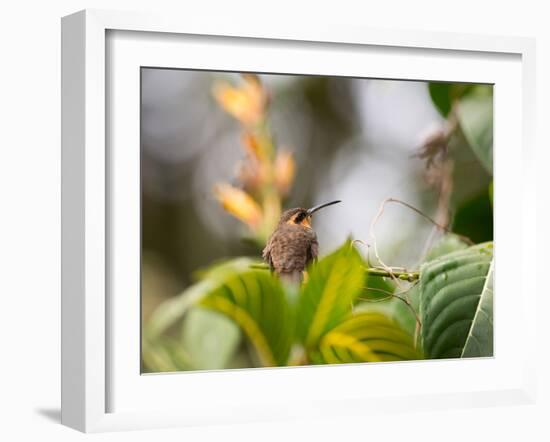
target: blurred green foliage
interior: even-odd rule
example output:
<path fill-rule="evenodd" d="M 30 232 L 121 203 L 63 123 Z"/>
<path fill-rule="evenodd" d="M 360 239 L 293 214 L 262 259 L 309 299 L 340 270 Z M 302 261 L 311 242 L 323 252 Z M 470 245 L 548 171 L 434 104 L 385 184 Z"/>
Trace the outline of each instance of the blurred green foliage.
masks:
<path fill-rule="evenodd" d="M 453 224 L 453 231 L 459 234 L 466 236 L 476 243 L 493 240 L 493 210 L 489 193 L 488 191 L 484 191 L 463 203 L 458 209 L 454 217 Z"/>
<path fill-rule="evenodd" d="M 492 95 L 485 95 L 481 93 L 475 93 L 479 88 L 473 88 L 471 93 L 462 98 L 457 106 L 457 115 L 460 126 L 469 144 L 481 163 L 486 169 L 488 173 L 492 175 L 493 171 L 493 99 Z"/>
<path fill-rule="evenodd" d="M 445 118 L 449 116 L 454 102 L 470 92 L 474 85 L 463 83 L 430 82 L 429 87 L 429 92 L 434 104 L 438 110 Z"/>

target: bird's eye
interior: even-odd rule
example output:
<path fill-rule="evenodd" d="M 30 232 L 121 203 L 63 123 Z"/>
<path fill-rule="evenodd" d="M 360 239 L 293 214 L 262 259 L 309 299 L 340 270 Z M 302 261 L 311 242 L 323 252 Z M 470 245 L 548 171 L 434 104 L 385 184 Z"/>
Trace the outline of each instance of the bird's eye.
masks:
<path fill-rule="evenodd" d="M 299 213 L 295 218 L 295 223 L 298 224 L 299 224 L 305 219 L 306 215 L 306 214 L 302 212 L 303 213 Z"/>

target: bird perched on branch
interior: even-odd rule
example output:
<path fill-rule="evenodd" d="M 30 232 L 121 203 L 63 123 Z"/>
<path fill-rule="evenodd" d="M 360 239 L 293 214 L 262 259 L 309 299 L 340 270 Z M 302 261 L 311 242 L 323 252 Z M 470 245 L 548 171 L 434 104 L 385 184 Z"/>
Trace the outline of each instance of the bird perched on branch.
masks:
<path fill-rule="evenodd" d="M 301 283 L 304 270 L 311 261 L 317 258 L 318 252 L 318 243 L 316 234 L 311 225 L 312 215 L 319 210 L 342 201 L 337 200 L 315 206 L 309 209 L 297 208 L 287 210 L 282 214 L 278 224 L 268 240 L 267 244 L 263 251 L 263 258 L 268 264 L 271 270 L 276 272 L 282 280 L 296 284 Z"/>

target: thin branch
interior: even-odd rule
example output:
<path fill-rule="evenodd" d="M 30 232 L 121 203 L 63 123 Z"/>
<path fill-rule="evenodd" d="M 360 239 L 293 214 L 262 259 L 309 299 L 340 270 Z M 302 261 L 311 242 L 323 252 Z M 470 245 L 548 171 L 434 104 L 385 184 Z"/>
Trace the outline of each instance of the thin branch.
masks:
<path fill-rule="evenodd" d="M 366 290 L 371 290 L 378 291 L 384 293 L 388 295 L 386 298 L 374 299 L 359 297 L 357 299 L 368 302 L 379 302 L 387 300 L 392 298 L 396 298 L 400 300 L 406 304 L 409 309 L 413 314 L 416 322 L 415 326 L 414 339 L 414 345 L 416 349 L 418 343 L 418 339 L 422 325 L 421 320 L 418 314 L 409 299 L 400 296 L 400 294 L 407 295 L 407 292 L 415 286 L 413 285 L 408 289 L 404 292 L 400 292 L 399 294 L 392 293 L 382 289 L 372 288 L 365 287 Z"/>
<path fill-rule="evenodd" d="M 370 244 L 358 239 L 354 239 L 352 242 L 352 244 L 358 243 L 363 245 L 367 247 L 367 254 L 366 258 L 367 262 L 367 268 L 372 268 L 370 258 Z"/>
<path fill-rule="evenodd" d="M 251 264 L 250 263 L 249 268 L 253 269 L 264 270 L 270 270 L 269 266 L 266 264 Z"/>
<path fill-rule="evenodd" d="M 440 159 L 438 163 L 431 167 L 437 171 L 433 175 L 437 182 L 431 184 L 437 189 L 438 196 L 437 199 L 437 207 L 435 215 L 435 219 L 438 224 L 443 226 L 448 227 L 450 222 L 450 202 L 453 189 L 453 182 L 454 160 L 448 157 L 446 152 L 444 157 Z M 423 262 L 428 254 L 437 235 L 442 229 L 438 226 L 433 226 L 424 246 L 419 262 Z"/>
<path fill-rule="evenodd" d="M 454 233 L 446 226 L 439 223 L 432 218 L 427 215 L 420 210 L 409 204 L 403 201 L 393 198 L 387 198 L 383 204 L 390 202 L 398 203 L 412 210 L 416 213 L 423 217 L 430 222 L 435 226 L 440 229 L 448 233 L 452 233 L 462 238 L 473 246 L 474 242 L 467 237 Z"/>
<path fill-rule="evenodd" d="M 390 291 L 378 288 L 370 287 L 364 287 L 364 290 L 369 291 L 373 291 L 383 293 L 387 295 L 385 298 L 372 299 L 368 298 L 363 298 L 359 297 L 358 299 L 363 301 L 370 302 L 380 302 L 385 301 L 392 298 L 394 295 L 395 297 L 394 293 L 390 292 Z"/>
<path fill-rule="evenodd" d="M 389 271 L 385 269 L 373 267 L 373 268 L 365 268 L 364 269 L 369 275 L 377 277 L 397 278 L 398 280 L 412 282 L 419 280 L 419 272 L 411 272 L 404 270 L 396 270 L 402 268 L 389 268 L 388 266 Z M 269 270 L 269 266 L 266 264 L 250 264 L 249 268 L 253 269 L 262 270 Z"/>
<path fill-rule="evenodd" d="M 388 270 L 384 269 L 374 268 L 369 268 L 365 269 L 369 276 L 382 277 L 394 278 L 403 281 L 413 282 L 418 280 L 420 276 L 419 272 L 400 271 L 393 268 L 388 267 Z"/>
<path fill-rule="evenodd" d="M 395 203 L 403 205 L 421 216 L 430 222 L 439 229 L 443 230 L 447 233 L 452 233 L 471 245 L 475 243 L 469 238 L 459 234 L 453 233 L 447 226 L 443 225 L 410 204 L 398 199 L 390 197 L 385 199 L 382 203 L 375 217 L 372 222 L 369 230 L 369 234 L 373 241 L 373 247 L 376 258 L 385 271 L 387 271 L 396 282 L 396 284 L 400 286 L 399 279 L 391 275 L 393 272 L 392 268 L 385 264 L 380 257 L 378 250 L 375 232 L 375 228 L 376 224 L 382 215 L 384 211 L 386 204 L 391 203 Z"/>
<path fill-rule="evenodd" d="M 398 278 L 394 275 L 391 268 L 381 259 L 378 251 L 376 235 L 375 234 L 375 228 L 376 224 L 381 217 L 385 209 L 385 205 L 389 202 L 393 201 L 393 198 L 386 198 L 381 205 L 376 215 L 372 221 L 370 227 L 369 232 L 369 236 L 372 238 L 373 244 L 374 253 L 377 260 L 384 269 L 395 282 L 397 286 L 402 287 L 400 282 Z"/>

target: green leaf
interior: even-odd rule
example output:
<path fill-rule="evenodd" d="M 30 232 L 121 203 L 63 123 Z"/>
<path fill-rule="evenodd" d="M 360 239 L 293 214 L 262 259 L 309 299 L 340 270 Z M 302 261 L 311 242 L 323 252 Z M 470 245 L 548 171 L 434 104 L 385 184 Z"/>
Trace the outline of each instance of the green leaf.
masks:
<path fill-rule="evenodd" d="M 477 309 L 472 323 L 462 352 L 461 357 L 472 357 L 493 356 L 493 296 L 494 262 L 492 262 L 490 267 Z"/>
<path fill-rule="evenodd" d="M 368 300 L 381 301 L 388 298 L 395 290 L 395 284 L 390 278 L 378 277 L 369 277 L 368 271 L 365 271 L 365 277 L 364 286 L 366 287 L 362 292 L 360 298 L 363 301 Z"/>
<path fill-rule="evenodd" d="M 198 370 L 219 369 L 226 368 L 226 366 L 234 354 L 239 344 L 241 335 L 239 328 L 234 322 L 225 316 L 213 311 L 207 310 L 202 308 L 194 307 L 185 315 L 182 326 L 182 344 L 192 362 L 193 367 Z"/>
<path fill-rule="evenodd" d="M 414 336 L 417 323 L 415 312 L 418 314 L 419 308 L 419 285 L 418 283 L 413 286 L 405 293 L 400 294 L 399 296 L 410 301 L 411 307 L 401 300 L 396 298 L 391 301 L 391 305 L 389 313 L 390 317 L 399 323 L 402 328 L 411 336 Z M 414 313 L 410 308 L 414 309 Z"/>
<path fill-rule="evenodd" d="M 471 92 L 475 86 L 471 84 L 460 83 L 430 82 L 428 86 L 431 99 L 435 106 L 445 119 L 449 114 L 452 107 L 453 101 Z"/>
<path fill-rule="evenodd" d="M 407 304 L 401 300 L 394 298 L 391 302 L 389 311 L 390 317 L 396 320 L 409 334 L 414 335 L 417 326 L 417 322 L 415 314 Z M 447 233 L 434 244 L 428 252 L 426 260 L 429 261 L 449 253 L 467 248 L 468 244 L 457 235 L 451 233 Z M 409 300 L 415 312 L 419 313 L 420 293 L 420 285 L 417 283 L 409 289 L 406 293 L 400 294 L 401 297 Z"/>
<path fill-rule="evenodd" d="M 394 321 L 382 314 L 374 312 L 363 312 L 350 317 L 324 335 L 316 348 L 310 352 L 311 361 L 318 364 L 330 364 L 411 360 L 422 359 L 422 354 L 414 348 L 412 337 L 407 333 Z"/>
<path fill-rule="evenodd" d="M 248 258 L 237 258 L 211 267 L 200 273 L 201 277 L 200 281 L 192 285 L 178 295 L 162 303 L 154 312 L 145 326 L 144 332 L 151 340 L 159 336 L 175 323 L 180 320 L 189 309 L 202 298 L 223 285 L 226 278 L 232 274 L 248 270 L 252 264 L 258 262 Z"/>
<path fill-rule="evenodd" d="M 373 298 L 365 298 L 363 293 L 360 298 L 366 301 L 355 304 L 354 313 L 359 313 L 368 312 L 381 314 L 397 322 L 401 328 L 411 336 L 414 336 L 417 322 L 415 312 L 418 312 L 418 284 L 417 282 L 404 291 L 400 289 L 389 295 L 384 298 L 379 299 Z M 410 301 L 410 306 L 404 301 L 406 300 Z"/>
<path fill-rule="evenodd" d="M 427 254 L 426 261 L 430 261 L 441 256 L 449 253 L 467 248 L 468 244 L 459 236 L 452 233 L 447 233 L 438 241 L 434 244 Z"/>
<path fill-rule="evenodd" d="M 457 117 L 465 137 L 474 152 L 487 171 L 492 175 L 493 173 L 493 97 L 488 95 L 478 94 L 472 94 L 461 99 L 457 108 Z"/>
<path fill-rule="evenodd" d="M 286 364 L 293 339 L 294 327 L 294 314 L 278 279 L 265 270 L 249 270 L 241 273 L 234 272 L 227 275 L 216 288 L 200 301 L 200 305 L 223 314 L 235 322 L 247 337 L 255 349 L 263 366 L 281 366 Z"/>
<path fill-rule="evenodd" d="M 142 341 L 142 347 L 141 352 L 143 364 L 143 371 L 151 373 L 156 372 L 167 372 L 189 370 L 194 369 L 189 356 L 178 342 L 174 339 L 168 336 L 158 337 L 153 340 L 144 335 Z"/>
<path fill-rule="evenodd" d="M 422 340 L 423 348 L 427 356 L 431 358 L 447 358 L 460 357 L 463 353 L 478 311 L 482 302 L 488 302 L 488 294 L 483 296 L 489 276 L 489 270 L 493 255 L 493 248 L 492 243 L 485 243 L 447 254 L 426 263 L 421 267 L 420 288 L 420 313 L 422 324 Z M 483 347 L 484 353 L 479 356 L 489 356 L 487 347 Z M 483 306 L 483 313 L 489 313 L 487 306 Z M 477 325 L 474 330 L 477 334 L 480 329 Z M 490 312 L 492 317 L 492 308 Z"/>
<path fill-rule="evenodd" d="M 451 84 L 447 83 L 431 82 L 429 85 L 429 90 L 430 96 L 434 104 L 440 113 L 445 117 L 447 117 L 450 111 L 452 102 L 451 104 L 450 90 Z"/>
<path fill-rule="evenodd" d="M 315 346 L 320 338 L 351 312 L 352 304 L 363 288 L 365 283 L 365 277 L 364 264 L 358 252 L 348 240 L 338 250 L 322 259 L 310 269 L 309 277 L 302 289 L 298 303 L 298 313 L 297 332 L 298 336 L 307 348 Z"/>
<path fill-rule="evenodd" d="M 491 241 L 493 238 L 493 211 L 488 193 L 485 188 L 480 193 L 469 199 L 459 206 L 453 220 L 453 231 L 469 238 L 476 243 Z"/>

